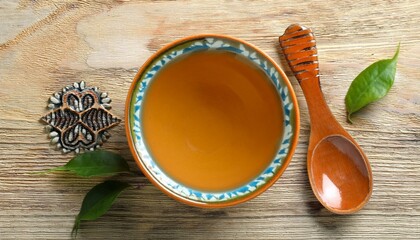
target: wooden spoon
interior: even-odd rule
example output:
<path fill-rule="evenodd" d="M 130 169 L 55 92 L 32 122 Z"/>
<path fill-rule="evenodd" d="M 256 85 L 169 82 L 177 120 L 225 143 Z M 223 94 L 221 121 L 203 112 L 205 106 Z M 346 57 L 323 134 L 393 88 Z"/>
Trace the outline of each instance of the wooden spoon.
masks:
<path fill-rule="evenodd" d="M 310 116 L 311 130 L 307 158 L 307 169 L 311 186 L 316 197 L 324 207 L 332 212 L 340 214 L 349 214 L 360 210 L 368 201 L 372 192 L 372 172 L 367 158 L 356 142 L 335 119 L 325 101 L 321 90 L 319 76 L 319 68 L 315 38 L 311 30 L 305 27 L 296 24 L 288 27 L 283 35 L 278 38 L 283 52 L 290 67 L 301 87 L 307 102 Z"/>

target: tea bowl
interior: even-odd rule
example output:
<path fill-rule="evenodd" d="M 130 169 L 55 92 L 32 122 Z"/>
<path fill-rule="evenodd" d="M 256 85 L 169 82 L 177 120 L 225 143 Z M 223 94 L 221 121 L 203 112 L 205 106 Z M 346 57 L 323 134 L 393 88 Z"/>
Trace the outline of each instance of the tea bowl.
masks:
<path fill-rule="evenodd" d="M 192 206 L 206 208 L 217 208 L 233 206 L 249 200 L 261 194 L 277 181 L 289 164 L 297 144 L 300 126 L 298 103 L 292 87 L 287 77 L 278 65 L 267 55 L 256 47 L 242 40 L 228 36 L 212 34 L 196 35 L 177 40 L 165 46 L 150 57 L 139 70 L 132 83 L 127 96 L 125 114 L 125 122 L 126 134 L 129 146 L 136 163 L 143 173 L 154 185 L 171 198 Z M 248 62 L 264 73 L 272 89 L 274 89 L 281 103 L 282 119 L 282 130 L 280 138 L 276 144 L 276 150 L 269 162 L 260 173 L 248 181 L 234 188 L 218 191 L 201 190 L 187 185 L 174 178 L 165 172 L 150 150 L 144 133 L 143 116 L 145 100 L 153 82 L 163 69 L 183 56 L 201 51 L 210 51 L 227 52 L 239 55 Z"/>

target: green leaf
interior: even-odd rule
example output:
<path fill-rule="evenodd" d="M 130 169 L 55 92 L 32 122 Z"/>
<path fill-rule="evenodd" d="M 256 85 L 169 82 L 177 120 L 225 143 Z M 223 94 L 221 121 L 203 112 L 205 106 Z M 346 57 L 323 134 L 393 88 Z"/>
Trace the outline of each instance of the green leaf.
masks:
<path fill-rule="evenodd" d="M 349 88 L 345 98 L 345 102 L 347 111 L 347 115 L 348 121 L 352 123 L 350 115 L 364 107 L 370 103 L 378 100 L 385 96 L 389 91 L 393 84 L 395 76 L 397 63 L 397 59 L 399 54 L 400 45 L 399 44 L 396 52 L 392 59 L 380 60 L 372 64 L 364 70 L 354 79 Z"/>
<path fill-rule="evenodd" d="M 48 172 L 61 171 L 67 171 L 83 177 L 104 176 L 108 176 L 113 175 L 124 172 L 129 172 L 129 166 L 125 160 L 119 155 L 115 153 L 101 150 L 91 152 L 87 152 L 77 155 L 66 164 L 66 165 L 49 170 Z"/>
<path fill-rule="evenodd" d="M 109 180 L 99 184 L 92 188 L 86 195 L 84 199 L 79 213 L 76 217 L 74 226 L 72 232 L 72 236 L 76 237 L 81 221 L 86 220 L 95 220 L 107 212 L 121 192 L 131 186 L 127 183 L 118 181 Z"/>

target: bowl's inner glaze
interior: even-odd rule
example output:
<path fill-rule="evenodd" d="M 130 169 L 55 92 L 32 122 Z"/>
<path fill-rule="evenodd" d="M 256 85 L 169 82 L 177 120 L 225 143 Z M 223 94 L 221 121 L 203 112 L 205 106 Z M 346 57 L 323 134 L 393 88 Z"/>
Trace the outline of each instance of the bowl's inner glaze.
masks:
<path fill-rule="evenodd" d="M 274 176 L 279 177 L 277 173 L 287 166 L 286 160 L 295 140 L 296 124 L 295 119 L 297 110 L 288 85 L 272 62 L 252 47 L 234 39 L 221 37 L 203 37 L 182 42 L 162 52 L 145 66 L 136 81 L 128 109 L 129 133 L 140 165 L 150 179 L 170 193 L 186 200 L 205 203 L 216 203 L 229 202 L 248 196 L 272 180 Z M 240 74 L 230 85 L 226 83 L 226 78 L 215 79 L 216 73 L 208 78 L 204 74 L 201 83 L 193 88 L 188 73 L 195 70 L 177 71 L 184 76 L 173 77 L 173 82 L 169 84 L 159 84 L 159 77 L 179 61 L 206 51 L 217 52 L 213 57 L 221 53 L 236 57 L 236 64 L 250 71 L 245 74 Z M 235 155 L 223 157 L 230 162 L 221 164 L 218 159 L 212 162 L 211 154 L 215 154 L 218 150 L 222 150 L 222 155 L 229 154 L 229 149 L 234 150 Z M 153 88 L 166 87 L 174 88 L 172 93 L 159 96 L 153 94 Z M 195 161 L 199 158 L 184 159 L 188 155 L 194 155 L 194 149 L 200 153 L 196 156 L 207 158 L 202 161 Z M 214 70 L 223 66 L 231 70 L 238 67 L 213 62 Z M 163 109 L 152 114 L 154 107 L 165 108 L 165 101 L 170 112 Z M 183 123 L 178 111 L 183 111 L 187 120 Z M 192 100 L 193 104 L 176 104 L 177 99 L 185 102 Z M 175 122 L 164 117 L 174 118 L 174 113 L 179 115 Z M 204 121 L 209 126 L 204 127 L 199 124 Z M 247 130 L 251 131 L 251 137 L 246 137 Z M 251 98 L 247 97 L 246 91 L 253 94 Z M 170 164 L 164 163 L 161 159 L 169 160 Z M 203 134 L 210 135 L 208 139 L 203 138 Z M 178 92 L 183 92 L 183 96 L 177 96 Z M 176 138 L 180 140 L 175 143 L 171 142 Z M 218 85 L 212 89 L 211 83 Z M 154 131 L 162 131 L 154 136 Z M 178 77 L 187 77 L 180 81 Z M 243 87 L 238 83 L 243 80 Z M 260 80 L 256 81 L 252 74 Z M 197 135 L 193 129 L 199 130 Z M 203 94 L 199 95 L 200 87 Z M 246 125 L 238 128 L 241 123 Z M 175 103 L 170 103 L 172 97 Z M 237 113 L 230 115 L 230 111 Z M 204 172 L 207 167 L 210 171 Z M 168 76 L 166 82 L 172 77 Z M 224 144 L 229 144 L 225 149 Z M 202 69 L 206 65 L 201 64 Z M 242 106 L 245 100 L 246 106 Z M 168 139 L 164 139 L 167 133 Z M 196 171 L 192 171 L 196 165 Z"/>

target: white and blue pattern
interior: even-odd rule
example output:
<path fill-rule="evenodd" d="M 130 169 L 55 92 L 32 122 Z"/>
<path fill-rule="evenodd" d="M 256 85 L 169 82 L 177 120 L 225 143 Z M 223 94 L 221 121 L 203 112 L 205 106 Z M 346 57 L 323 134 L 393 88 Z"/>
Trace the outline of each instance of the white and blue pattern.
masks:
<path fill-rule="evenodd" d="M 284 159 L 288 154 L 290 150 L 293 137 L 293 130 L 296 126 L 293 119 L 291 118 L 295 108 L 287 86 L 272 63 L 250 46 L 242 44 L 233 40 L 222 38 L 202 38 L 186 42 L 172 48 L 162 54 L 149 65 L 138 82 L 133 94 L 136 98 L 131 100 L 131 104 L 129 112 L 130 124 L 130 129 L 134 144 L 137 152 L 145 166 L 152 176 L 164 187 L 178 195 L 191 200 L 209 203 L 225 202 L 250 194 L 258 188 L 262 186 L 272 178 L 284 163 Z M 282 100 L 284 108 L 284 133 L 280 147 L 274 159 L 268 167 L 256 178 L 244 186 L 227 192 L 216 193 L 212 192 L 202 192 L 182 185 L 176 182 L 169 177 L 159 168 L 150 155 L 147 149 L 142 136 L 141 125 L 141 107 L 145 91 L 156 73 L 166 64 L 178 56 L 198 50 L 209 50 L 207 49 L 229 51 L 242 55 L 249 59 L 259 66 L 269 76 L 276 87 Z"/>

